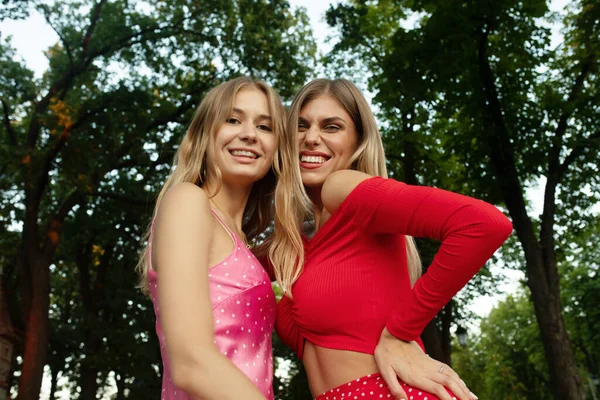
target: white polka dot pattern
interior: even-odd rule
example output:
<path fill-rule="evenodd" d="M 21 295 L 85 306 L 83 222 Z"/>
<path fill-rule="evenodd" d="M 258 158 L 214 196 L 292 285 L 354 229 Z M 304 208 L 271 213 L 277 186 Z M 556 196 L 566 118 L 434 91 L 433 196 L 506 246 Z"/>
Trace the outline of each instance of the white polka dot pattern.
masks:
<path fill-rule="evenodd" d="M 272 346 L 271 338 L 276 314 L 276 301 L 268 275 L 254 256 L 233 233 L 235 243 L 234 250 L 227 258 L 209 270 L 209 286 L 211 302 L 213 307 L 213 317 L 215 333 L 215 343 L 220 352 L 230 359 L 238 368 L 248 376 L 268 399 L 273 399 L 272 381 L 273 373 Z M 156 316 L 156 331 L 159 339 L 164 368 L 161 399 L 166 400 L 192 400 L 191 396 L 175 387 L 171 381 L 165 339 L 160 322 L 160 317 L 157 294 L 157 274 L 150 269 L 149 274 L 150 288 Z"/>
<path fill-rule="evenodd" d="M 360 399 L 364 400 L 369 399 L 394 399 L 387 385 L 379 373 L 369 375 L 365 376 L 332 389 L 318 396 L 315 400 L 351 400 Z M 407 395 L 409 400 L 439 400 L 438 396 L 416 389 L 405 383 L 401 382 L 402 387 Z M 457 400 L 449 390 L 448 391 L 453 400 Z"/>

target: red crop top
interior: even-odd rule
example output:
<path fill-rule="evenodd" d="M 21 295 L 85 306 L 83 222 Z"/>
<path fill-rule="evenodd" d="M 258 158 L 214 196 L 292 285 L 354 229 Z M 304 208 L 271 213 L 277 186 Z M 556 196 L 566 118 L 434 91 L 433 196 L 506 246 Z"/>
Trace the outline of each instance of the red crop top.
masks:
<path fill-rule="evenodd" d="M 468 282 L 502 244 L 513 230 L 508 219 L 494 206 L 479 200 L 434 188 L 407 185 L 390 179 L 374 177 L 362 182 L 353 190 L 312 239 L 304 238 L 305 250 L 304 270 L 292 288 L 293 300 L 286 296 L 279 301 L 276 328 L 277 335 L 302 358 L 304 339 L 322 347 L 373 354 L 384 326 L 396 337 L 408 341 L 417 340 L 423 329 L 450 299 Z M 442 241 L 441 245 L 430 267 L 411 290 L 407 265 L 404 234 L 419 237 L 433 238 Z"/>

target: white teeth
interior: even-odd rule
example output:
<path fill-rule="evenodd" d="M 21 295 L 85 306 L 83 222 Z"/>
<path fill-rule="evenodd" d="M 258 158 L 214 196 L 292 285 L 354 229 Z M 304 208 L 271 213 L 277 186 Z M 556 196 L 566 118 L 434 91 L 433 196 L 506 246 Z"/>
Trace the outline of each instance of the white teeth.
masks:
<path fill-rule="evenodd" d="M 327 161 L 328 160 L 324 157 L 320 156 L 313 156 L 301 155 L 301 162 L 313 163 L 317 163 L 321 164 Z"/>
<path fill-rule="evenodd" d="M 249 151 L 241 150 L 232 150 L 230 153 L 234 156 L 242 156 L 246 157 L 257 158 L 257 155 L 254 153 Z"/>

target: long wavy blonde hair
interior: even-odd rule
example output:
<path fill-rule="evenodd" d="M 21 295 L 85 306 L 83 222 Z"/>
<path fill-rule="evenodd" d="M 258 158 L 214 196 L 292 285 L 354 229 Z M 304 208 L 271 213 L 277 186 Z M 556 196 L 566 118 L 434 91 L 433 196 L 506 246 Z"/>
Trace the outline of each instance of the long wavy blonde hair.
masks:
<path fill-rule="evenodd" d="M 153 215 L 155 217 L 164 195 L 170 188 L 179 183 L 190 182 L 202 187 L 208 175 L 207 157 L 213 152 L 214 136 L 232 112 L 235 98 L 238 92 L 244 89 L 258 89 L 266 95 L 272 122 L 272 129 L 278 144 L 287 142 L 283 138 L 285 131 L 285 110 L 278 94 L 266 83 L 246 77 L 239 77 L 223 83 L 210 90 L 200 103 L 174 157 L 174 169 L 158 195 Z M 273 166 L 267 175 L 253 185 L 243 216 L 242 230 L 250 242 L 254 240 L 269 227 L 274 215 L 274 206 L 273 199 L 277 178 L 281 173 L 283 165 L 289 165 L 292 154 L 286 154 L 278 146 L 274 156 Z M 150 225 L 145 235 L 146 244 L 136 268 L 139 275 L 139 286 L 144 293 L 148 294 L 148 261 Z M 217 185 L 212 197 L 220 190 L 222 174 L 216 166 L 211 165 L 211 179 L 215 178 Z"/>
<path fill-rule="evenodd" d="M 298 120 L 300 111 L 308 102 L 322 95 L 327 95 L 337 100 L 351 116 L 359 136 L 357 148 L 349 162 L 348 168 L 363 172 L 370 175 L 388 178 L 383 143 L 372 111 L 364 96 L 354 84 L 344 79 L 316 79 L 305 85 L 295 97 L 288 113 L 286 141 L 281 146 L 287 148 L 294 156 L 286 166 L 275 189 L 275 230 L 270 242 L 269 255 L 277 281 L 286 295 L 292 298 L 292 286 L 302 272 L 304 261 L 304 250 L 301 238 L 302 225 L 305 220 L 311 217 L 312 204 L 302 184 L 299 165 Z M 422 273 L 421 262 L 414 239 L 406 235 L 406 248 L 409 274 L 412 286 Z"/>

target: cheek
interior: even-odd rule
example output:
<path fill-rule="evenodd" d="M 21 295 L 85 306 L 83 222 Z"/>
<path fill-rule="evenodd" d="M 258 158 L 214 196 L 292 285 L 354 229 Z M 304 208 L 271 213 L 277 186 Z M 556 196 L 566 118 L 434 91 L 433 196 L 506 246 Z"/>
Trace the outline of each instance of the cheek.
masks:
<path fill-rule="evenodd" d="M 358 146 L 358 138 L 356 134 L 349 133 L 346 138 L 344 142 L 347 147 L 346 149 L 346 153 L 353 154 L 356 150 Z"/>
<path fill-rule="evenodd" d="M 269 156 L 269 157 L 273 157 L 274 154 L 277 149 L 277 138 L 273 135 L 268 137 L 263 141 L 263 148 L 265 152 L 265 154 Z"/>

